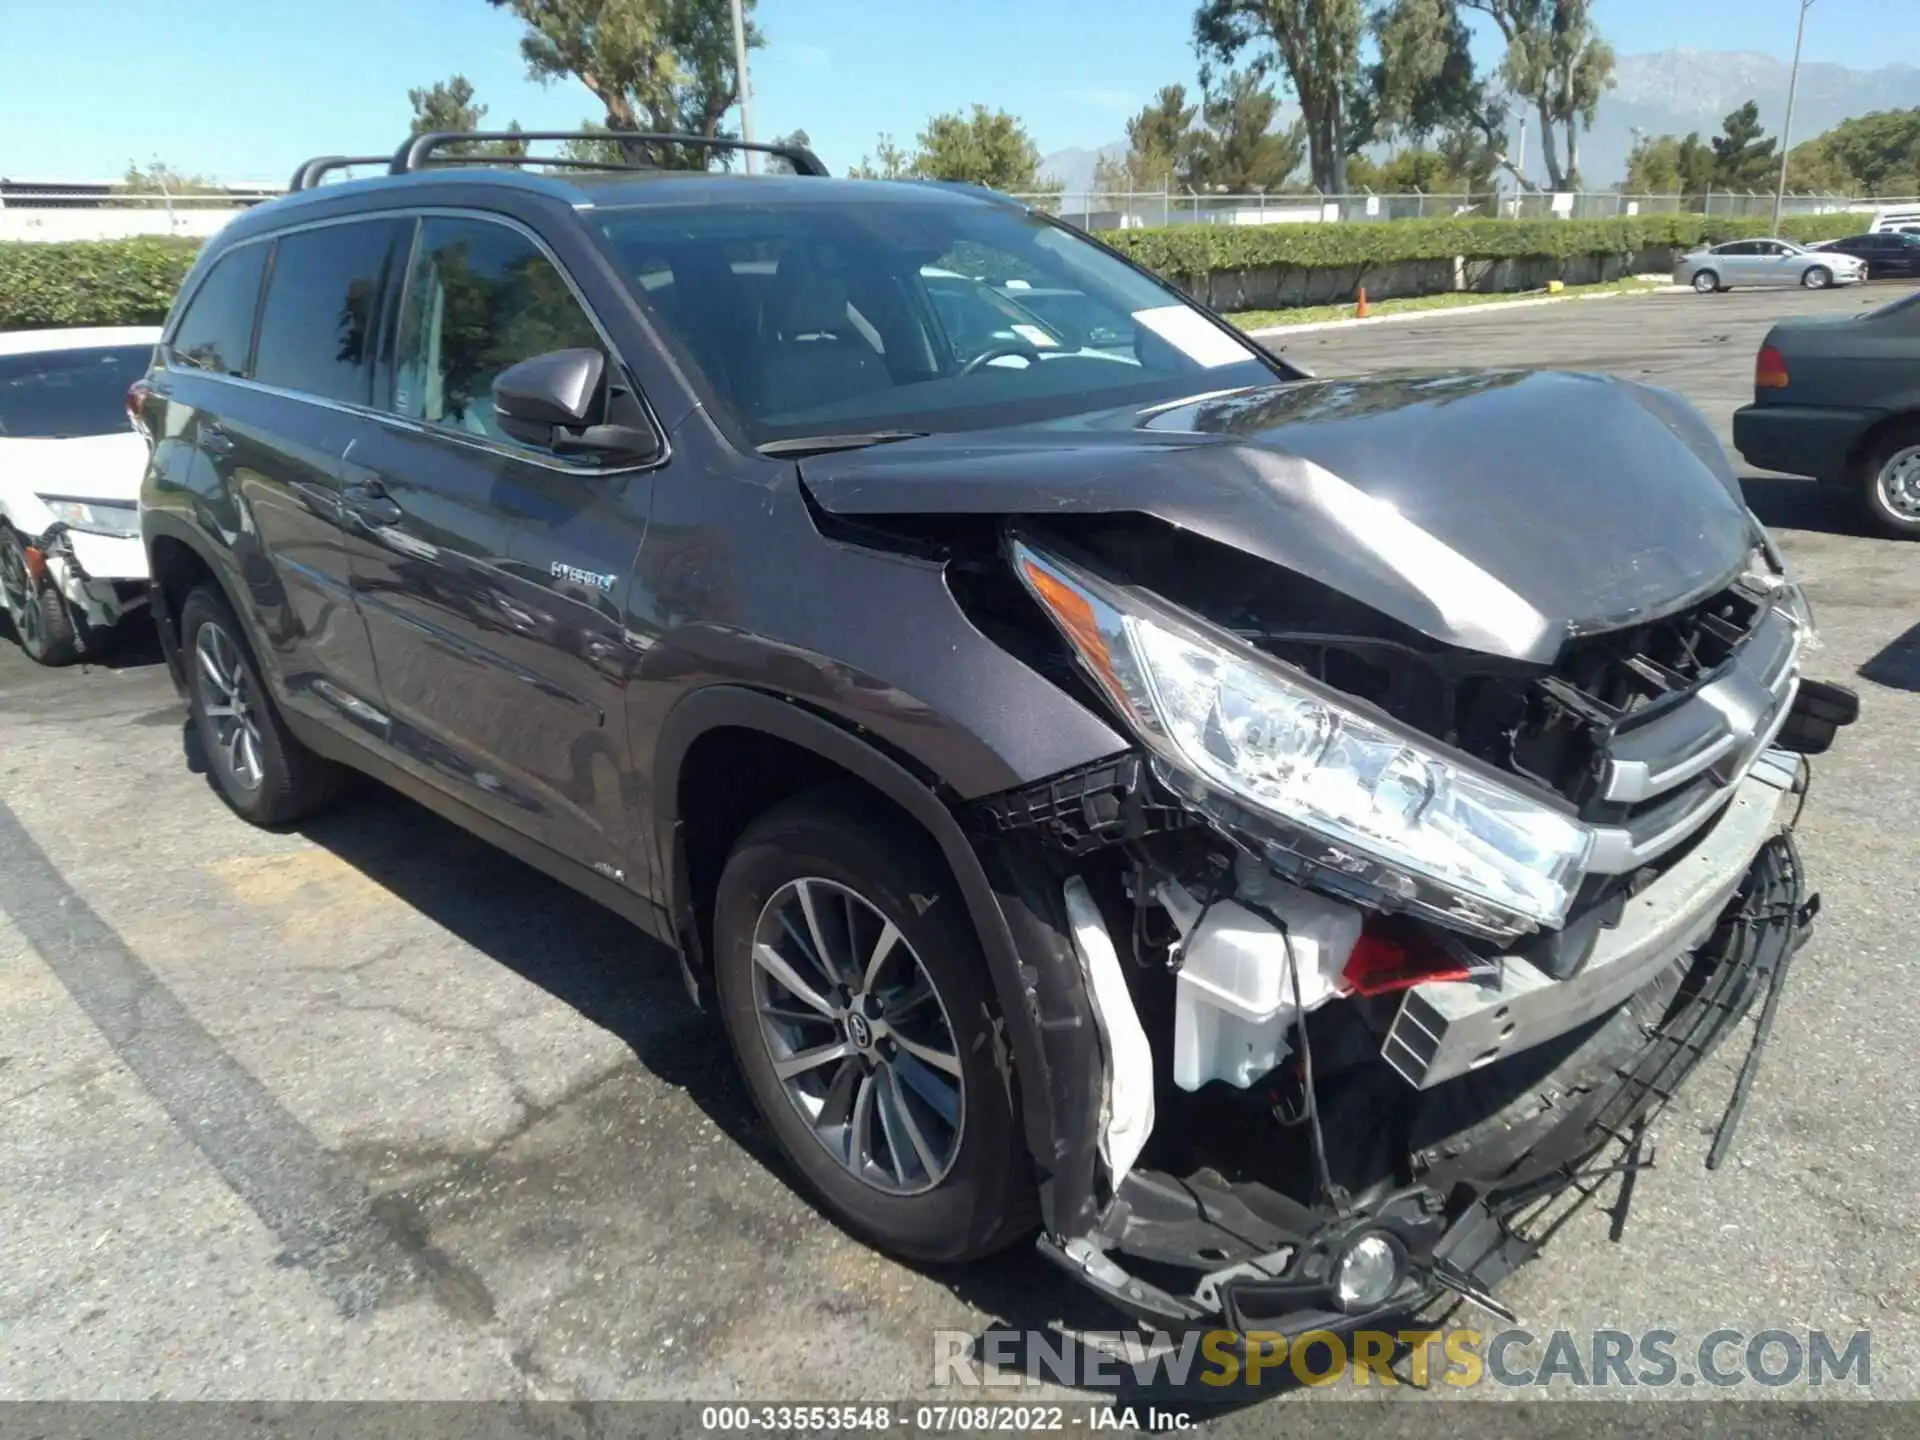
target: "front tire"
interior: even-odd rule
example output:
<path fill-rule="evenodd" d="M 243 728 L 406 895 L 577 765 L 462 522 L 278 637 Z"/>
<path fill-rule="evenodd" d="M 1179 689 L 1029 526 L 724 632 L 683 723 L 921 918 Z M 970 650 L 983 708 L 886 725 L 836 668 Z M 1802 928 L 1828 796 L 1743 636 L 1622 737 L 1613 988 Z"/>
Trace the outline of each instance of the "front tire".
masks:
<path fill-rule="evenodd" d="M 1909 423 L 1894 430 L 1877 442 L 1863 457 L 1857 470 L 1860 497 L 1868 522 L 1879 534 L 1892 539 L 1920 540 L 1920 424 Z"/>
<path fill-rule="evenodd" d="M 1804 288 L 1811 290 L 1822 290 L 1830 287 L 1833 282 L 1832 272 L 1823 266 L 1812 266 L 1803 273 L 1801 282 Z"/>
<path fill-rule="evenodd" d="M 72 664 L 81 654 L 79 625 L 66 601 L 43 573 L 36 581 L 27 563 L 23 542 L 10 527 L 0 526 L 0 588 L 4 588 L 7 608 L 22 649 L 30 659 L 44 666 L 57 667 Z"/>
<path fill-rule="evenodd" d="M 1709 270 L 1703 270 L 1696 273 L 1692 279 L 1692 287 L 1697 293 L 1704 294 L 1715 293 L 1720 287 L 1719 277 L 1716 272 Z"/>
<path fill-rule="evenodd" d="M 316 812 L 338 796 L 344 776 L 339 768 L 310 751 L 288 731 L 261 676 L 238 620 L 222 593 L 208 584 L 191 591 L 180 611 L 181 652 L 188 672 L 190 715 L 216 789 L 233 811 L 254 825 L 266 827 L 285 825 Z"/>
<path fill-rule="evenodd" d="M 1031 1229 L 1037 1216 L 1034 1188 L 1010 1081 L 1001 1064 L 997 1014 L 977 937 L 955 881 L 925 835 L 862 796 L 830 787 L 782 803 L 749 824 L 719 881 L 714 920 L 714 965 L 722 1018 L 755 1103 L 787 1156 L 832 1217 L 881 1249 L 918 1262 L 959 1262 L 999 1251 Z"/>

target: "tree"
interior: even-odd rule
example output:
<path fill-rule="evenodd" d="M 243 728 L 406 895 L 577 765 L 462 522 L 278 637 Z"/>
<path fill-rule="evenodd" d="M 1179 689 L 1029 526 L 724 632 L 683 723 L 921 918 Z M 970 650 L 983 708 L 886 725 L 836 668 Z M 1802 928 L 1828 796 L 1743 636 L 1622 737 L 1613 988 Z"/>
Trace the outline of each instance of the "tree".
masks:
<path fill-rule="evenodd" d="M 1096 164 L 1094 190 L 1105 193 L 1133 190 L 1168 190 L 1190 182 L 1195 123 L 1200 109 L 1187 102 L 1187 91 L 1181 84 L 1163 87 L 1152 101 L 1127 123 L 1128 151 L 1122 160 L 1115 162 L 1103 156 Z"/>
<path fill-rule="evenodd" d="M 896 145 L 890 134 L 883 132 L 878 136 L 873 156 L 863 155 L 861 161 L 847 172 L 849 178 L 897 180 L 909 176 L 913 171 L 914 157 Z"/>
<path fill-rule="evenodd" d="M 1750 99 L 1723 119 L 1723 135 L 1711 139 L 1716 185 L 1729 189 L 1752 190 L 1770 187 L 1778 170 L 1777 138 L 1763 138 L 1757 103 Z"/>
<path fill-rule="evenodd" d="M 1030 193 L 1052 189 L 1038 178 L 1040 152 L 1019 120 L 1003 110 L 990 111 L 976 102 L 969 115 L 950 113 L 933 116 L 918 137 L 919 152 L 912 161 L 912 173 L 920 178 L 967 182 L 1009 192 Z"/>
<path fill-rule="evenodd" d="M 737 103 L 738 89 L 728 0 L 487 0 L 509 10 L 525 24 L 520 50 L 531 75 L 547 83 L 569 77 L 579 80 L 604 106 L 606 130 L 688 133 L 711 137 L 733 134 L 721 128 L 726 112 Z M 705 169 L 714 153 L 703 148 L 679 148 L 620 143 L 618 149 L 627 160 Z M 758 29 L 748 22 L 747 43 L 753 49 L 765 43 Z M 741 0 L 749 11 L 755 0 Z"/>
<path fill-rule="evenodd" d="M 1833 131 L 1792 147 L 1787 164 L 1787 185 L 1789 190 L 1849 194 L 1872 193 L 1872 188 L 1851 170 L 1835 152 L 1832 140 Z M 1915 185 L 1910 183 L 1887 193 L 1915 193 Z M 1916 164 L 1915 173 L 1920 176 L 1920 164 Z"/>
<path fill-rule="evenodd" d="M 1700 195 L 1718 184 L 1715 152 L 1695 131 L 1682 138 L 1669 134 L 1639 137 L 1629 155 L 1624 191 L 1630 194 L 1671 194 Z"/>
<path fill-rule="evenodd" d="M 811 139 L 805 128 L 798 128 L 786 134 L 773 137 L 769 143 L 776 145 L 794 146 L 811 149 Z M 764 161 L 764 168 L 767 173 L 784 174 L 794 173 L 792 163 L 783 158 L 776 156 L 765 156 Z"/>
<path fill-rule="evenodd" d="M 143 195 L 162 195 L 171 196 L 220 193 L 221 187 L 206 177 L 183 173 L 156 158 L 144 167 L 130 160 L 119 189 L 121 193 Z"/>
<path fill-rule="evenodd" d="M 568 140 L 561 145 L 560 154 L 567 159 L 610 165 L 617 165 L 646 162 L 649 158 L 643 154 L 637 158 L 629 153 L 629 149 L 612 137 L 615 133 L 604 123 L 588 118 L 579 123 L 578 129 L 595 138 Z"/>
<path fill-rule="evenodd" d="M 1313 184 L 1324 193 L 1344 193 L 1347 188 L 1346 163 L 1350 148 L 1350 113 L 1358 81 L 1359 55 L 1365 16 L 1362 0 L 1203 0 L 1195 16 L 1195 44 L 1205 67 L 1215 62 L 1231 66 L 1250 48 L 1255 51 L 1248 68 L 1256 77 L 1264 77 L 1276 63 L 1283 69 L 1300 106 Z"/>
<path fill-rule="evenodd" d="M 1455 0 L 1389 0 L 1369 21 L 1377 52 L 1375 61 L 1363 72 L 1353 106 L 1352 147 L 1405 138 L 1414 142 L 1402 168 L 1433 176 L 1449 189 L 1491 190 L 1495 170 L 1504 167 L 1525 183 L 1505 154 L 1507 102 L 1478 74 L 1471 51 L 1471 37 Z M 1437 149 L 1428 152 L 1427 143 L 1438 135 Z"/>
<path fill-rule="evenodd" d="M 1850 178 L 1850 184 L 1831 188 L 1849 188 L 1873 195 L 1908 195 L 1920 193 L 1920 108 L 1901 111 L 1879 111 L 1849 119 L 1805 145 L 1795 147 L 1789 159 L 1790 183 L 1813 186 L 1816 162 L 1827 173 L 1822 177 L 1830 183 L 1840 173 Z"/>
<path fill-rule="evenodd" d="M 474 87 L 463 75 L 456 73 L 445 81 L 436 82 L 429 87 L 408 89 L 408 98 L 413 111 L 409 134 L 451 131 L 477 131 L 482 129 L 487 106 L 476 103 Z M 450 145 L 444 153 L 473 154 L 524 155 L 526 151 L 525 141 L 507 141 L 478 144 L 462 143 Z M 515 119 L 506 128 L 518 132 L 521 127 Z"/>
<path fill-rule="evenodd" d="M 1236 192 L 1279 191 L 1299 165 L 1307 144 L 1303 122 L 1277 133 L 1273 130 L 1281 102 L 1273 91 L 1252 70 L 1229 72 L 1208 88 L 1201 109 L 1201 129 L 1190 138 L 1189 181 L 1195 188 L 1210 187 Z"/>
<path fill-rule="evenodd" d="M 1539 122 L 1540 150 L 1554 191 L 1576 189 L 1580 183 L 1578 138 L 1581 127 L 1592 127 L 1600 97 L 1613 84 L 1614 52 L 1593 26 L 1590 13 L 1593 0 L 1460 0 L 1463 5 L 1489 16 L 1507 45 L 1500 73 L 1510 91 L 1533 106 Z M 1559 156 L 1562 142 L 1566 151 L 1564 167 Z"/>
<path fill-rule="evenodd" d="M 1349 160 L 1349 182 L 1367 190 L 1391 194 L 1418 191 L 1429 195 L 1458 196 L 1491 190 L 1491 164 L 1477 169 L 1477 154 L 1453 155 L 1443 149 L 1405 148 L 1392 153 L 1385 161 L 1376 163 L 1363 154 Z"/>

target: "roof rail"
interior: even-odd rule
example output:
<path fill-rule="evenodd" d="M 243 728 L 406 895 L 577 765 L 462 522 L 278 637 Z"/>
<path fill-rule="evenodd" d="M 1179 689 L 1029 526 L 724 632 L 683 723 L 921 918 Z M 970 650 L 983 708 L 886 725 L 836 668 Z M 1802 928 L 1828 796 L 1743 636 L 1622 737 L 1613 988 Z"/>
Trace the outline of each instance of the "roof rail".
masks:
<path fill-rule="evenodd" d="M 645 169 L 650 167 L 521 155 L 436 156 L 435 152 L 457 144 L 480 142 L 567 141 L 575 140 L 678 145 L 718 151 L 749 151 L 774 155 L 787 161 L 800 176 L 827 177 L 830 173 L 816 155 L 804 145 L 751 142 L 710 135 L 603 131 L 545 131 L 429 132 L 411 137 L 392 156 L 388 173 L 399 176 L 422 168 L 429 163 L 482 163 L 492 165 L 531 164 L 566 164 L 588 168 Z"/>
<path fill-rule="evenodd" d="M 289 191 L 298 191 L 314 188 L 324 176 L 332 171 L 362 165 L 389 164 L 390 156 L 365 156 L 355 157 L 334 155 L 315 157 L 306 161 L 296 170 L 288 187 Z"/>
<path fill-rule="evenodd" d="M 910 184 L 969 192 L 980 198 L 1007 208 L 1027 210 L 1033 208 L 1024 200 L 1011 194 L 971 181 L 954 181 L 928 178 L 908 177 L 899 182 Z"/>

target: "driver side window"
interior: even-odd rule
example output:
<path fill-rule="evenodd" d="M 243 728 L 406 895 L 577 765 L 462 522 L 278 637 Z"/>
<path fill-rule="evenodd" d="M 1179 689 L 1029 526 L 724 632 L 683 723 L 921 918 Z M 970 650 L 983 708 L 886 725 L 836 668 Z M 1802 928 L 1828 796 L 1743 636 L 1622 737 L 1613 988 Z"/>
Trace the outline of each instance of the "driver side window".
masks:
<path fill-rule="evenodd" d="M 551 351 L 578 347 L 605 351 L 597 331 L 554 265 L 528 236 L 503 224 L 462 217 L 424 217 L 400 319 L 394 409 L 399 415 L 481 438 L 506 440 L 492 406 L 491 388 L 494 377 L 515 363 Z"/>

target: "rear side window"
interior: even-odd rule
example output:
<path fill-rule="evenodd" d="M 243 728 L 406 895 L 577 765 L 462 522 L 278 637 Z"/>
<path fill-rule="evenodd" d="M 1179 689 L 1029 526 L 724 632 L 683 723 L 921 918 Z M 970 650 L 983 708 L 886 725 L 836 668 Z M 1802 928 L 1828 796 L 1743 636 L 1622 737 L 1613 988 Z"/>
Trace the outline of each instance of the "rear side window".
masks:
<path fill-rule="evenodd" d="M 493 378 L 516 362 L 558 349 L 605 349 L 595 328 L 558 271 L 533 241 L 516 229 L 483 220 L 448 217 L 425 217 L 400 319 L 394 408 L 398 414 L 481 437 L 503 439 L 491 404 Z"/>
<path fill-rule="evenodd" d="M 238 375 L 245 373 L 263 270 L 269 247 L 260 243 L 239 246 L 218 258 L 177 323 L 169 346 L 174 362 L 219 374 Z"/>
<path fill-rule="evenodd" d="M 361 405 L 370 404 L 382 289 L 410 232 L 411 221 L 383 217 L 285 234 L 277 240 L 263 308 L 253 376 L 260 382 L 330 400 Z"/>
<path fill-rule="evenodd" d="M 152 358 L 151 348 L 115 346 L 0 356 L 0 438 L 67 438 L 131 432 L 124 402 L 127 388 L 146 373 Z"/>

